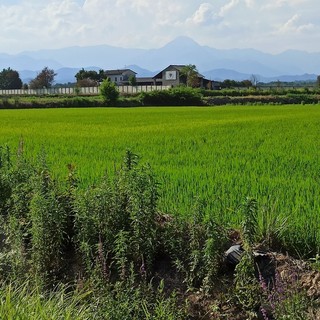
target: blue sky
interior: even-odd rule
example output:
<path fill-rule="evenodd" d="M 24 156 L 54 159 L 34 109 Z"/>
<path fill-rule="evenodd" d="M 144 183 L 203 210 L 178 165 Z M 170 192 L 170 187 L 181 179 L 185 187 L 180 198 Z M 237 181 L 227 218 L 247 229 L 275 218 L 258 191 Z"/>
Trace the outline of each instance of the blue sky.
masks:
<path fill-rule="evenodd" d="M 81 46 L 105 44 L 124 47 L 139 48 L 158 48 L 179 36 L 189 36 L 202 45 L 218 48 L 253 48 L 272 53 L 277 53 L 290 49 L 295 49 L 313 52 L 320 52 L 320 22 L 319 18 L 320 6 L 320 0 L 215 0 L 211 1 L 195 0 L 44 0 L 0 0 L 0 52 L 15 53 L 32 50 L 58 48 L 77 45 Z"/>

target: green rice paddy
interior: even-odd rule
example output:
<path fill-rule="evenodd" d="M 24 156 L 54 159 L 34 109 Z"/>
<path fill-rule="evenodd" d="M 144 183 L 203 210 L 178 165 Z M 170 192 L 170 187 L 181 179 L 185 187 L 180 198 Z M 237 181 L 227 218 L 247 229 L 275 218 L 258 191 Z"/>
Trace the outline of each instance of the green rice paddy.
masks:
<path fill-rule="evenodd" d="M 150 163 L 159 180 L 161 196 L 159 207 L 164 212 L 177 212 L 184 214 L 190 212 L 195 198 L 204 199 L 208 205 L 207 210 L 235 224 L 240 220 L 236 210 L 246 196 L 256 197 L 260 207 L 267 206 L 272 209 L 273 214 L 288 217 L 294 223 L 298 230 L 314 230 L 316 238 L 320 239 L 320 186 L 320 105 L 287 105 L 285 106 L 254 106 L 121 108 L 2 110 L 0 110 L 0 145 L 9 145 L 14 150 L 18 149 L 19 140 L 23 140 L 26 157 L 35 158 L 41 150 L 45 150 L 50 167 L 59 178 L 67 176 L 67 164 L 72 163 L 76 165 L 78 175 L 83 185 L 92 184 L 107 171 L 111 175 L 121 162 L 126 148 L 140 155 L 142 163 Z"/>

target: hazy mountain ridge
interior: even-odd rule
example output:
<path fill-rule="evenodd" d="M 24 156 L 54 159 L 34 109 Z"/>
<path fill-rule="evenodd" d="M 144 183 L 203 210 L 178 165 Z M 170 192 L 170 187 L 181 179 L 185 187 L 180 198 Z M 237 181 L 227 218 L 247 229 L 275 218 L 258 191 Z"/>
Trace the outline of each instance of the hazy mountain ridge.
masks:
<path fill-rule="evenodd" d="M 258 75 L 259 79 L 264 82 L 275 81 L 290 81 L 282 79 L 289 79 L 303 81 L 313 79 L 320 73 L 320 53 L 310 53 L 302 51 L 290 50 L 274 55 L 253 49 L 234 49 L 222 50 L 200 45 L 188 37 L 179 37 L 159 49 L 138 49 L 122 48 L 106 45 L 82 47 L 71 47 L 51 50 L 27 51 L 16 55 L 0 54 L 0 69 L 10 67 L 19 71 L 23 81 L 27 82 L 36 75 L 36 72 L 47 66 L 57 72 L 56 83 L 75 82 L 74 75 L 83 67 L 87 69 L 94 64 L 96 70 L 105 69 L 130 68 L 136 72 L 139 77 L 150 77 L 171 64 L 195 64 L 200 72 L 208 78 L 214 80 L 232 79 L 237 80 L 249 79 L 252 74 Z"/>

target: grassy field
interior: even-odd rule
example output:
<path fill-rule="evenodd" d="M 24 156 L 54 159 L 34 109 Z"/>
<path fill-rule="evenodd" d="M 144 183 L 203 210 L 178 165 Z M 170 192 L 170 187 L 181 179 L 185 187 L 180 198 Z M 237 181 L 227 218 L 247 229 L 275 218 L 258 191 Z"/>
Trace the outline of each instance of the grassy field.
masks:
<path fill-rule="evenodd" d="M 261 208 L 266 207 L 274 216 L 287 217 L 297 230 L 297 237 L 301 237 L 299 230 L 308 231 L 309 236 L 320 242 L 320 185 L 320 105 L 309 105 L 299 106 L 288 105 L 284 106 L 254 106 L 130 108 L 119 109 L 108 108 L 76 109 L 0 110 L 0 145 L 8 145 L 15 151 L 22 138 L 26 155 L 31 158 L 44 149 L 50 166 L 60 178 L 66 176 L 68 163 L 74 163 L 82 183 L 86 185 L 93 182 L 107 170 L 112 173 L 127 149 L 142 156 L 142 162 L 149 162 L 156 173 L 160 183 L 161 196 L 160 209 L 166 212 L 188 213 L 197 196 L 207 202 L 209 212 L 219 215 L 226 221 L 237 224 L 240 219 L 236 209 L 246 196 L 256 197 Z"/>

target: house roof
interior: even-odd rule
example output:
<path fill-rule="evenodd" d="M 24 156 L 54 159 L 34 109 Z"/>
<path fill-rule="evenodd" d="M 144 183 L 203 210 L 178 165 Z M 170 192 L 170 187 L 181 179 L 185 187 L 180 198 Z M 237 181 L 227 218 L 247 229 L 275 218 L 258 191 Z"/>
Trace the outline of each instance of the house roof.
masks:
<path fill-rule="evenodd" d="M 162 77 L 162 73 L 168 69 L 175 69 L 180 72 L 181 70 L 187 66 L 188 65 L 170 65 L 164 69 L 154 76 L 154 78 L 157 78 Z M 204 78 L 204 76 L 199 73 L 198 72 L 198 77 L 200 78 Z"/>
<path fill-rule="evenodd" d="M 114 70 L 105 70 L 105 75 L 122 75 L 127 72 L 131 72 L 132 73 L 137 74 L 137 73 L 130 69 L 118 69 Z"/>

